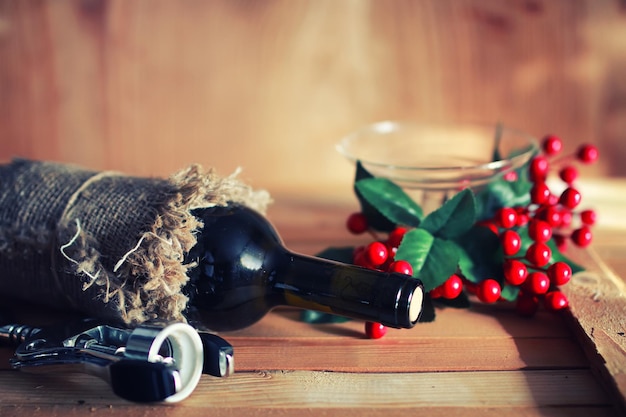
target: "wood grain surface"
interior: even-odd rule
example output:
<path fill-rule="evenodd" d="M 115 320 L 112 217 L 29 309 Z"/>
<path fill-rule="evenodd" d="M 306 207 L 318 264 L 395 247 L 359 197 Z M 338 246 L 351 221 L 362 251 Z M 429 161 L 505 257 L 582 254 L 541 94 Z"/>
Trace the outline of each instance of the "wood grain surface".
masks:
<path fill-rule="evenodd" d="M 553 132 L 564 138 L 568 152 L 585 140 L 599 145 L 604 156 L 601 165 L 583 168 L 590 174 L 625 175 L 626 77 L 626 13 L 620 0 L 547 1 L 535 0 L 457 0 L 399 1 L 267 0 L 254 1 L 80 0 L 45 2 L 34 0 L 0 0 L 0 160 L 18 157 L 61 160 L 100 169 L 112 169 L 140 175 L 168 175 L 196 161 L 227 175 L 242 166 L 244 176 L 256 186 L 278 191 L 350 184 L 352 167 L 334 151 L 334 144 L 352 130 L 377 120 L 404 119 L 451 122 L 464 121 L 501 122 L 539 136 Z"/>

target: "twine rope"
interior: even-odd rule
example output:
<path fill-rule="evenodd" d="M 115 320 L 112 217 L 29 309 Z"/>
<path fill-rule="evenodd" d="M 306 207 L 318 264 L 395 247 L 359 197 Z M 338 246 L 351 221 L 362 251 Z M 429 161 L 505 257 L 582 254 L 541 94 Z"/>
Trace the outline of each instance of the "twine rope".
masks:
<path fill-rule="evenodd" d="M 88 289 L 97 279 L 100 274 L 101 270 L 98 270 L 94 275 L 85 269 L 80 266 L 80 262 L 72 258 L 65 253 L 65 249 L 73 245 L 80 235 L 82 230 L 81 228 L 79 219 L 75 219 L 76 227 L 77 229 L 75 234 L 70 241 L 60 247 L 60 251 L 63 256 L 69 261 L 80 267 L 77 272 L 81 272 L 88 276 L 91 280 L 87 283 L 83 283 L 83 290 Z"/>
<path fill-rule="evenodd" d="M 57 224 L 57 229 L 60 229 L 64 224 L 69 223 L 70 219 L 65 220 L 71 208 L 86 189 L 96 182 L 106 177 L 123 175 L 113 171 L 103 171 L 92 176 L 82 183 L 80 187 L 71 195 L 66 204 Z M 52 275 L 54 284 L 61 294 L 65 294 L 65 297 L 72 306 L 76 308 L 76 303 L 66 292 L 61 282 L 59 275 L 57 271 L 55 251 L 53 250 L 51 254 Z M 74 219 L 77 230 L 73 237 L 66 243 L 59 247 L 60 251 L 64 258 L 76 265 L 80 267 L 80 262 L 70 257 L 65 250 L 73 245 L 79 238 L 82 230 L 80 224 L 80 219 Z M 77 270 L 89 277 L 90 281 L 82 285 L 83 292 L 91 287 L 99 277 L 101 270 L 99 270 L 94 273 L 87 271 L 84 267 Z M 110 296 L 109 292 L 110 284 L 108 277 L 106 279 L 106 287 L 107 289 L 105 297 L 108 300 Z"/>

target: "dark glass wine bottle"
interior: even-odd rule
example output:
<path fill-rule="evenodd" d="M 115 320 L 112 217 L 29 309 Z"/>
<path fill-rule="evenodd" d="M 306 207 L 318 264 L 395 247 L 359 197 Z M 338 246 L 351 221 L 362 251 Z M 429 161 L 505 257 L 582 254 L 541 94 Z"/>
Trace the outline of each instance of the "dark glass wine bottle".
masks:
<path fill-rule="evenodd" d="M 320 311 L 357 319 L 379 322 L 387 326 L 398 328 L 411 328 L 419 319 L 423 301 L 423 286 L 419 280 L 399 273 L 385 273 L 292 252 L 286 249 L 274 228 L 264 216 L 241 205 L 198 209 L 193 212 L 204 224 L 198 236 L 198 242 L 187 255 L 187 261 L 198 263 L 189 272 L 189 282 L 182 291 L 190 298 L 186 314 L 188 319 L 215 331 L 235 330 L 246 327 L 260 320 L 268 311 L 277 306 L 285 305 Z"/>

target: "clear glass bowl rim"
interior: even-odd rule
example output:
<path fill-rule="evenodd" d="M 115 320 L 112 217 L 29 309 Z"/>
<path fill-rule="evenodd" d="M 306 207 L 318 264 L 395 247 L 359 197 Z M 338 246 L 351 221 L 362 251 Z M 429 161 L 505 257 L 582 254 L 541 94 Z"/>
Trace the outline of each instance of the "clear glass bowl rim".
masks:
<path fill-rule="evenodd" d="M 346 158 L 355 162 L 359 161 L 365 165 L 398 171 L 424 172 L 423 173 L 433 172 L 483 170 L 495 171 L 503 169 L 512 165 L 518 165 L 519 162 L 528 160 L 535 153 L 539 150 L 538 140 L 533 136 L 521 130 L 504 125 L 500 125 L 503 131 L 523 137 L 527 138 L 528 142 L 528 149 L 512 157 L 496 160 L 490 162 L 472 165 L 460 165 L 425 167 L 402 165 L 396 165 L 385 162 L 381 162 L 370 159 L 362 159 L 347 150 L 347 144 L 355 140 L 366 131 L 386 133 L 402 127 L 418 126 L 439 127 L 458 127 L 465 126 L 485 128 L 493 127 L 494 134 L 499 124 L 477 123 L 439 123 L 419 122 L 396 120 L 385 120 L 372 123 L 354 131 L 343 137 L 336 145 L 336 150 Z"/>

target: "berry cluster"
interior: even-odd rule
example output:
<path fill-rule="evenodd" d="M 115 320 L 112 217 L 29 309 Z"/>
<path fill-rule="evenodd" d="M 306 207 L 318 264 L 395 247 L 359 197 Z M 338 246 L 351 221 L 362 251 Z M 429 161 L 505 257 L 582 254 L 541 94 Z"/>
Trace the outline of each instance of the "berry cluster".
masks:
<path fill-rule="evenodd" d="M 536 156 L 531 162 L 529 168 L 529 178 L 534 183 L 530 192 L 531 204 L 536 205 L 535 217 L 544 221 L 557 232 L 552 235 L 560 250 L 566 249 L 568 237 L 576 246 L 585 247 L 591 243 L 592 238 L 591 227 L 596 221 L 596 213 L 592 210 L 575 211 L 581 202 L 582 196 L 574 184 L 579 175 L 578 169 L 569 161 L 578 161 L 585 164 L 591 164 L 597 161 L 599 154 L 595 146 L 588 144 L 581 145 L 573 156 L 559 157 L 562 146 L 561 140 L 554 136 L 547 136 L 542 143 L 543 155 Z M 552 166 L 558 164 L 558 176 L 566 186 L 560 195 L 554 194 L 546 184 L 546 179 Z M 579 217 L 580 221 L 579 227 L 570 232 L 576 213 Z"/>
<path fill-rule="evenodd" d="M 492 218 L 477 223 L 489 228 L 497 235 L 502 253 L 502 277 L 486 277 L 478 282 L 471 282 L 459 272 L 449 277 L 444 283 L 430 291 L 431 298 L 454 300 L 465 291 L 485 303 L 494 303 L 502 299 L 503 286 L 517 288 L 516 310 L 524 316 L 533 316 L 542 302 L 548 310 L 556 311 L 568 307 L 567 297 L 558 289 L 569 282 L 573 270 L 567 262 L 554 259 L 551 247 L 559 251 L 565 250 L 569 241 L 580 248 L 591 244 L 592 236 L 591 226 L 597 221 L 594 210 L 579 210 L 582 196 L 574 184 L 580 175 L 575 163 L 591 164 L 598 159 L 598 151 L 595 146 L 587 144 L 580 146 L 573 155 L 562 156 L 563 143 L 558 137 L 550 135 L 544 138 L 541 144 L 542 152 L 529 161 L 527 175 L 530 186 L 528 203 L 522 206 L 500 207 Z M 381 271 L 396 272 L 412 275 L 413 269 L 409 262 L 393 259 L 408 228 L 398 226 L 382 239 L 371 231 L 366 215 L 356 211 L 348 217 L 346 226 L 351 233 L 360 234 L 370 231 L 374 238 L 372 242 L 354 249 L 352 262 L 356 265 Z M 379 338 L 385 336 L 386 328 L 379 323 L 367 322 L 364 328 L 369 338 Z M 560 192 L 554 192 L 547 184 L 549 172 L 556 170 L 564 186 Z M 513 171 L 503 178 L 508 181 L 520 181 L 519 173 Z"/>
<path fill-rule="evenodd" d="M 557 310 L 567 307 L 568 301 L 566 297 L 558 288 L 568 282 L 572 275 L 572 268 L 564 261 L 552 261 L 552 250 L 547 243 L 553 235 L 553 230 L 550 224 L 538 216 L 536 211 L 529 211 L 528 207 L 523 210 L 517 210 L 506 207 L 499 210 L 495 217 L 495 221 L 487 226 L 498 234 L 504 258 L 502 266 L 504 278 L 504 284 L 519 288 L 516 304 L 517 311 L 522 315 L 531 316 L 536 312 L 539 306 L 540 298 L 544 298 L 546 307 L 550 310 Z M 468 291 L 474 293 L 481 302 L 488 303 L 499 301 L 502 289 L 499 282 L 494 279 L 486 279 L 469 287 Z M 529 241 L 524 251 L 523 247 L 523 239 L 520 235 L 522 226 L 526 226 L 526 231 Z M 504 217 L 512 223 L 498 221 Z"/>
<path fill-rule="evenodd" d="M 516 300 L 516 309 L 521 315 L 531 316 L 535 314 L 542 298 L 547 309 L 555 311 L 568 307 L 568 299 L 558 288 L 570 281 L 573 269 L 564 261 L 553 261 L 552 250 L 548 243 L 551 239 L 559 251 L 564 251 L 569 241 L 580 247 L 587 247 L 592 241 L 591 227 L 596 223 L 596 213 L 592 210 L 577 210 L 583 197 L 574 184 L 580 173 L 573 162 L 588 164 L 595 163 L 599 155 L 596 147 L 589 144 L 581 145 L 573 155 L 560 156 L 564 144 L 558 137 L 551 135 L 544 138 L 541 145 L 542 152 L 531 160 L 528 167 L 528 177 L 532 185 L 529 202 L 526 206 L 506 207 L 500 208 L 491 220 L 480 222 L 499 236 L 504 259 L 503 265 L 504 283 L 519 288 L 519 293 Z M 491 303 L 500 299 L 501 286 L 495 279 L 485 279 L 467 290 L 475 293 L 478 299 L 486 303 Z M 547 184 L 548 175 L 554 166 L 565 188 L 556 194 Z"/>

